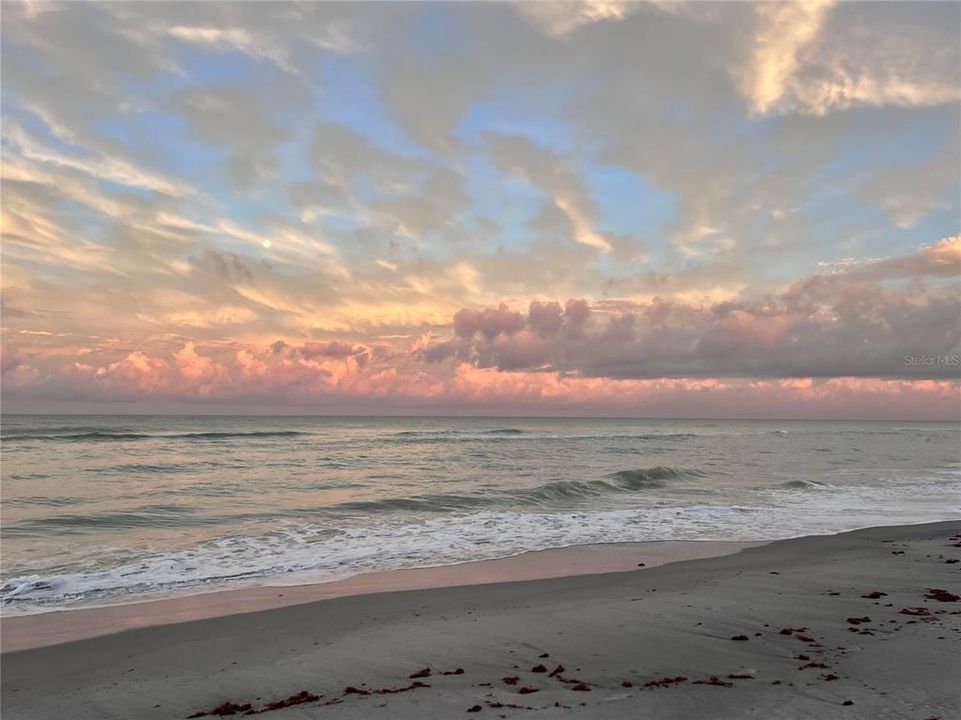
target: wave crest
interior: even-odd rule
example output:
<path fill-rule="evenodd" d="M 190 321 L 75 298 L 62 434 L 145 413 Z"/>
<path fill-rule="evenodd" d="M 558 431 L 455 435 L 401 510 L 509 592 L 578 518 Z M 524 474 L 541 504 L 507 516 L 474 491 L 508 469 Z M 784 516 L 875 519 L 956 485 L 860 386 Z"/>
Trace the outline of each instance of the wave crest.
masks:
<path fill-rule="evenodd" d="M 652 468 L 617 471 L 602 478 L 589 480 L 557 480 L 530 488 L 520 488 L 493 493 L 463 494 L 437 494 L 343 503 L 334 507 L 334 511 L 365 512 L 421 511 L 436 512 L 455 512 L 491 506 L 548 506 L 560 502 L 572 503 L 582 499 L 662 488 L 672 480 L 704 477 L 704 473 L 696 470 L 658 466 Z"/>
<path fill-rule="evenodd" d="M 781 484 L 781 487 L 789 489 L 802 490 L 809 490 L 824 489 L 832 487 L 828 483 L 811 480 L 798 479 L 787 481 Z"/>
<path fill-rule="evenodd" d="M 298 431 L 258 431 L 212 432 L 162 433 L 143 433 L 123 431 L 101 430 L 82 432 L 60 433 L 45 432 L 19 433 L 4 435 L 3 440 L 7 442 L 27 440 L 41 440 L 65 442 L 104 441 L 117 441 L 151 439 L 211 440 L 216 439 L 249 438 L 292 437 L 309 435 L 313 433 Z"/>

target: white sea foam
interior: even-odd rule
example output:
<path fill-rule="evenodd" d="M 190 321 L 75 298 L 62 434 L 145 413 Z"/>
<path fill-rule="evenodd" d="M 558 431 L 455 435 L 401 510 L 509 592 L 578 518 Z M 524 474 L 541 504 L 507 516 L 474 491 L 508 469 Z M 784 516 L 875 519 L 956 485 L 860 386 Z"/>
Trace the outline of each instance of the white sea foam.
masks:
<path fill-rule="evenodd" d="M 824 492 L 806 492 L 785 488 L 757 491 L 757 502 L 750 505 L 705 504 L 684 506 L 657 506 L 597 512 L 549 512 L 487 511 L 437 516 L 421 522 L 399 520 L 339 530 L 310 525 L 294 526 L 257 536 L 223 537 L 182 550 L 148 555 L 129 562 L 88 572 L 43 576 L 35 574 L 12 578 L 0 590 L 0 601 L 9 608 L 27 611 L 124 596 L 138 596 L 161 592 L 184 592 L 247 582 L 266 584 L 333 581 L 366 572 L 440 565 L 509 556 L 532 550 L 581 544 L 665 540 L 769 540 L 802 535 L 839 532 L 860 527 L 961 518 L 961 482 L 922 483 L 903 483 L 888 487 L 820 487 Z"/>

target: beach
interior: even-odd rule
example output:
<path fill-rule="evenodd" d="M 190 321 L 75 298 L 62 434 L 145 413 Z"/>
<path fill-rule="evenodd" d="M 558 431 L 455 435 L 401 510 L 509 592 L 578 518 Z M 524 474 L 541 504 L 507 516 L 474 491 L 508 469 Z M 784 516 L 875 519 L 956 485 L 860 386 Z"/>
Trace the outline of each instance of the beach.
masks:
<path fill-rule="evenodd" d="M 959 713 L 961 603 L 957 601 L 961 522 L 951 521 L 788 539 L 742 549 L 737 553 L 622 571 L 534 580 L 351 595 L 260 611 L 157 626 L 2 654 L 3 714 L 11 718 L 178 718 L 266 713 L 277 718 L 446 718 L 450 717 L 695 718 L 953 718 Z M 149 621 L 151 602 L 141 606 Z"/>

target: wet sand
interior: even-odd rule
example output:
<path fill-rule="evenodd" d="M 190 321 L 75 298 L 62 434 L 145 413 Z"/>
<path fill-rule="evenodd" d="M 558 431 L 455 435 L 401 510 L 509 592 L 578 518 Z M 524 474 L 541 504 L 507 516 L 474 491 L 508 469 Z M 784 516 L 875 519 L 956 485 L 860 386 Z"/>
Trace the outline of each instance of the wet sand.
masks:
<path fill-rule="evenodd" d="M 70 610 L 24 615 L 8 614 L 0 626 L 0 650 L 7 652 L 79 640 L 132 629 L 253 612 L 351 595 L 532 580 L 635 570 L 641 563 L 650 568 L 673 562 L 726 555 L 763 543 L 743 542 L 677 541 L 673 542 L 622 543 L 576 546 L 531 552 L 505 558 L 452 565 L 362 574 L 335 582 L 258 586 L 157 599 L 98 605 Z"/>
<path fill-rule="evenodd" d="M 527 581 L 353 595 L 261 611 L 144 628 L 46 647 L 3 654 L 2 695 L 4 718 L 172 718 L 264 712 L 270 718 L 788 718 L 951 718 L 959 716 L 961 581 L 961 521 L 876 529 L 781 541 L 728 555 L 618 572 Z"/>

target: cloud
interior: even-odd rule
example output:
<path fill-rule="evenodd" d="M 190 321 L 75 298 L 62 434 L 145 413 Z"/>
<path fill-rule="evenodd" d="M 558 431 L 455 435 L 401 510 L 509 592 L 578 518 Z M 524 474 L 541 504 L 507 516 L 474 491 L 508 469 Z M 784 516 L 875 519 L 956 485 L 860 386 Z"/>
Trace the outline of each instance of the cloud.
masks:
<path fill-rule="evenodd" d="M 189 26 L 178 25 L 168 28 L 167 33 L 175 39 L 209 49 L 222 51 L 237 50 L 256 58 L 267 58 L 286 71 L 296 74 L 297 70 L 291 62 L 288 49 L 274 39 L 259 37 L 244 28 Z"/>
<path fill-rule="evenodd" d="M 170 106 L 185 118 L 189 132 L 203 142 L 226 147 L 233 151 L 228 163 L 229 176 L 241 187 L 248 186 L 271 171 L 274 165 L 273 149 L 288 137 L 287 131 L 273 119 L 272 113 L 268 113 L 264 101 L 237 84 L 186 88 L 174 95 Z"/>
<path fill-rule="evenodd" d="M 692 407 L 711 392 L 745 409 L 782 396 L 801 412 L 843 396 L 865 408 L 955 394 L 930 370 L 898 368 L 900 349 L 950 348 L 957 281 L 959 9 L 955 3 L 813 4 L 659 3 L 369 4 L 146 3 L 9 5 L 3 23 L 2 257 L 4 357 L 16 358 L 6 379 L 17 402 L 104 401 L 202 402 L 340 402 L 346 407 L 484 407 L 629 408 L 629 397 L 649 408 Z M 864 373 L 863 382 L 790 387 L 786 373 Z"/>
<path fill-rule="evenodd" d="M 754 6 L 758 25 L 754 39 L 749 70 L 743 80 L 745 93 L 751 101 L 755 112 L 766 113 L 782 99 L 801 64 L 800 53 L 816 39 L 835 2 L 827 0 L 808 0 L 804 2 L 776 3 L 765 3 Z"/>
<path fill-rule="evenodd" d="M 485 134 L 493 160 L 504 172 L 523 178 L 550 195 L 555 207 L 562 212 L 569 222 L 573 239 L 577 242 L 608 253 L 612 248 L 610 241 L 594 229 L 599 213 L 595 203 L 580 177 L 555 153 L 534 143 L 528 138 L 516 135 L 504 135 L 492 132 Z"/>
<path fill-rule="evenodd" d="M 435 362 L 451 358 L 502 371 L 549 371 L 605 378 L 709 377 L 820 377 L 959 378 L 961 367 L 950 362 L 923 366 L 905 361 L 906 356 L 959 357 L 961 353 L 961 305 L 954 285 L 928 288 L 918 284 L 889 288 L 877 283 L 879 279 L 911 277 L 956 278 L 961 274 L 961 254 L 957 240 L 952 238 L 920 251 L 917 255 L 854 266 L 832 275 L 814 276 L 794 283 L 783 294 L 758 300 L 695 305 L 655 300 L 645 304 L 616 303 L 591 310 L 584 301 L 570 301 L 562 316 L 559 303 L 532 302 L 526 315 L 505 305 L 480 310 L 462 309 L 454 317 L 454 338 L 423 348 L 424 359 Z"/>
<path fill-rule="evenodd" d="M 551 36 L 562 37 L 582 26 L 599 22 L 620 20 L 637 9 L 640 3 L 631 1 L 623 2 L 616 0 L 589 0 L 582 2 L 573 2 L 544 0 L 537 2 L 515 2 L 515 9 L 526 19 Z"/>
<path fill-rule="evenodd" d="M 3 358 L 3 391 L 6 407 L 18 407 L 29 397 L 34 406 L 51 397 L 83 409 L 105 401 L 135 407 L 146 401 L 184 410 L 203 402 L 209 407 L 274 409 L 293 408 L 348 412 L 369 412 L 371 408 L 440 413 L 466 407 L 482 412 L 576 414 L 651 415 L 713 417 L 744 417 L 957 418 L 961 389 L 958 380 L 893 380 L 862 378 L 742 379 L 692 378 L 606 379 L 545 372 L 533 373 L 480 368 L 468 363 L 455 364 L 443 372 L 396 368 L 379 363 L 358 362 L 351 356 L 303 358 L 294 353 L 242 349 L 218 359 L 190 341 L 162 357 L 134 350 L 121 359 L 107 364 L 73 363 L 53 371 L 36 366 L 27 358 Z"/>
<path fill-rule="evenodd" d="M 892 8 L 890 14 L 866 12 L 858 8 L 840 7 L 828 0 L 811 0 L 801 3 L 762 3 L 754 6 L 757 25 L 747 69 L 741 73 L 741 86 L 754 112 L 761 114 L 796 111 L 821 115 L 858 106 L 883 106 L 920 107 L 961 101 L 961 73 L 958 69 L 961 58 L 957 42 L 943 34 L 947 27 L 933 31 L 935 16 L 956 27 L 961 18 L 957 7 L 925 7 L 926 13 L 918 14 L 906 8 Z M 906 47 L 922 45 L 932 43 L 922 58 L 915 59 Z M 923 15 L 928 22 L 918 22 Z"/>

